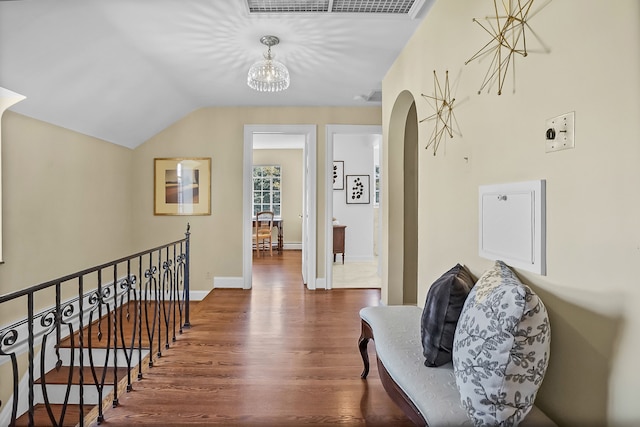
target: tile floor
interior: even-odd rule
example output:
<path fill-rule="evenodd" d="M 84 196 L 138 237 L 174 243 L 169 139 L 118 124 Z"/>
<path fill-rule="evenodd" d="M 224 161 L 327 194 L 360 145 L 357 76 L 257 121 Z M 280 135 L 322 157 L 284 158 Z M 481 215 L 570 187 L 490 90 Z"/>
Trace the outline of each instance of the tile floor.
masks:
<path fill-rule="evenodd" d="M 347 262 L 343 265 L 339 256 L 333 266 L 333 288 L 381 288 L 381 279 L 378 275 L 378 263 L 377 259 L 372 262 Z"/>

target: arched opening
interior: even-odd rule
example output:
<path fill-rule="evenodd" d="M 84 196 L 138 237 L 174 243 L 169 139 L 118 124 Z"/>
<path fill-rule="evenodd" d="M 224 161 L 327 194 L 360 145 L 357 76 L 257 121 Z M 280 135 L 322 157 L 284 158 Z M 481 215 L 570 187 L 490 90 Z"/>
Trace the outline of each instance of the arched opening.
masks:
<path fill-rule="evenodd" d="M 386 184 L 387 203 L 382 215 L 386 218 L 387 230 L 386 243 L 387 251 L 386 274 L 383 274 L 383 288 L 386 292 L 386 304 L 392 305 L 407 304 L 417 304 L 418 237 L 418 122 L 414 97 L 406 90 L 398 96 L 390 118 L 387 146 L 385 151 L 386 169 L 382 173 L 387 177 L 383 180 Z"/>

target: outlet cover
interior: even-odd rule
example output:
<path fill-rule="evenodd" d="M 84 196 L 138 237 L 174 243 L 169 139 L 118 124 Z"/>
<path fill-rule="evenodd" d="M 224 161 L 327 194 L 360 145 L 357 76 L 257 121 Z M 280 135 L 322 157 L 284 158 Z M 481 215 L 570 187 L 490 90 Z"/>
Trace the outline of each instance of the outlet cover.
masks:
<path fill-rule="evenodd" d="M 546 137 L 546 152 L 551 152 L 568 149 L 575 148 L 575 112 L 571 112 L 546 120 L 545 139 Z"/>

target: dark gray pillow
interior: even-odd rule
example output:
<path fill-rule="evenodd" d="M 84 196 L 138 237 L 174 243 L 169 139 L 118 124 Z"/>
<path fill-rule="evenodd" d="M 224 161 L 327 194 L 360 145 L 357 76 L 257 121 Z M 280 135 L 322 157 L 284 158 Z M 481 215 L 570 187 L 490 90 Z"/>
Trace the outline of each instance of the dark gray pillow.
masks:
<path fill-rule="evenodd" d="M 430 367 L 444 365 L 452 360 L 452 352 L 455 329 L 466 299 L 474 284 L 474 280 L 464 266 L 458 264 L 445 273 L 432 284 L 428 292 L 421 319 L 421 333 L 425 365 Z"/>

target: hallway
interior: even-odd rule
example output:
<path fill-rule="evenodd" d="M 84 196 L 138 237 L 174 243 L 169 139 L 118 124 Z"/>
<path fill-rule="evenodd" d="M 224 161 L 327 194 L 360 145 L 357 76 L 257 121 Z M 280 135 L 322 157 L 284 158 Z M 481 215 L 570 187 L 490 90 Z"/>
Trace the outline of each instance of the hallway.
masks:
<path fill-rule="evenodd" d="M 375 362 L 368 380 L 361 380 L 362 362 L 356 345 L 361 330 L 358 311 L 361 307 L 378 304 L 380 291 L 370 289 L 344 289 L 307 291 L 301 282 L 300 251 L 286 251 L 271 257 L 253 258 L 253 290 L 215 289 L 193 309 L 191 320 L 192 325 L 134 387 L 134 391 L 122 395 L 119 407 L 105 411 L 105 421 L 100 425 L 160 425 L 165 426 L 198 425 L 276 426 L 333 425 L 408 426 L 412 425 L 386 394 L 379 380 Z M 369 357 L 374 361 L 373 345 Z"/>

